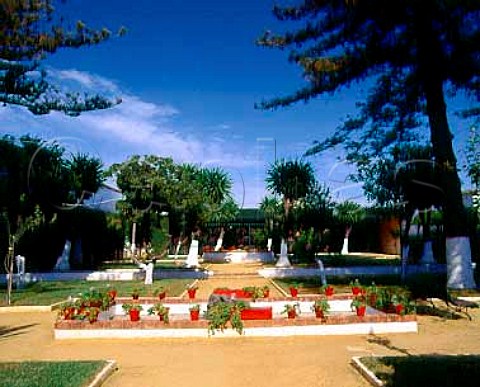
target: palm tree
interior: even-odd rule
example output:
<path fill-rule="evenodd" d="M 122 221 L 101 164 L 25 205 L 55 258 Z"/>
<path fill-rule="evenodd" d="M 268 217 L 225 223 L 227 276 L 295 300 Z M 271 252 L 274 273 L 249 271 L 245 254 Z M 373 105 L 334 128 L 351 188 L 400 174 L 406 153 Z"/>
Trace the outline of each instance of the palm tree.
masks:
<path fill-rule="evenodd" d="M 350 201 L 345 201 L 345 202 L 337 204 L 335 208 L 335 214 L 337 218 L 341 223 L 345 225 L 345 232 L 343 246 L 341 252 L 343 254 L 348 254 L 349 252 L 348 246 L 349 236 L 351 232 L 352 228 L 354 224 L 359 222 L 364 216 L 364 211 L 361 205 Z"/>
<path fill-rule="evenodd" d="M 105 179 L 102 173 L 102 162 L 100 159 L 88 156 L 87 154 L 78 154 L 73 156 L 71 160 L 67 161 L 67 166 L 70 172 L 71 182 L 72 185 L 76 203 L 80 204 L 87 200 L 95 193 L 96 193 Z"/>
<path fill-rule="evenodd" d="M 232 183 L 230 176 L 224 171 L 220 168 L 216 167 L 211 169 L 204 168 L 200 170 L 199 179 L 199 183 L 204 194 L 206 200 L 211 203 L 218 204 L 223 202 L 231 197 L 231 193 Z"/>
<path fill-rule="evenodd" d="M 260 209 L 264 212 L 266 223 L 267 221 L 268 229 L 270 234 L 273 232 L 274 222 L 281 220 L 283 210 L 282 202 L 276 198 L 267 196 L 265 196 L 260 204 Z"/>
<path fill-rule="evenodd" d="M 311 190 L 315 183 L 315 179 L 313 169 L 310 163 L 299 160 L 286 160 L 282 159 L 274 163 L 267 172 L 267 176 L 266 181 L 268 190 L 275 194 L 279 194 L 283 197 L 284 211 L 284 232 L 288 232 L 290 210 L 295 201 L 306 196 Z"/>

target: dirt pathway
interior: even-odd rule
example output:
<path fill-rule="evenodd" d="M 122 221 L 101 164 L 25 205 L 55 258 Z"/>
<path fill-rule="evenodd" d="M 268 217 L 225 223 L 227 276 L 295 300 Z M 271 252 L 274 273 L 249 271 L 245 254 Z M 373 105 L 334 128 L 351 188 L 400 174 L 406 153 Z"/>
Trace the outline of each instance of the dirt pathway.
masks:
<path fill-rule="evenodd" d="M 229 338 L 183 339 L 160 339 L 55 341 L 53 337 L 53 323 L 56 313 L 18 313 L 0 314 L 0 361 L 17 360 L 64 359 L 115 359 L 120 369 L 105 383 L 106 387 L 155 387 L 162 386 L 191 387 L 268 387 L 272 386 L 321 387 L 333 386 L 350 387 L 366 387 L 367 383 L 348 365 L 352 356 L 373 354 L 426 353 L 461 353 L 480 354 L 480 311 L 476 309 L 473 313 L 473 320 L 444 320 L 437 317 L 419 317 L 419 334 L 394 334 L 378 337 L 361 335 L 357 336 L 339 336 L 256 338 L 241 337 Z M 215 273 L 213 278 L 199 283 L 199 297 L 207 298 L 214 287 L 227 286 L 231 288 L 268 285 L 269 281 L 255 275 L 258 265 L 229 265 L 210 266 Z M 270 285 L 274 296 L 279 295 Z"/>

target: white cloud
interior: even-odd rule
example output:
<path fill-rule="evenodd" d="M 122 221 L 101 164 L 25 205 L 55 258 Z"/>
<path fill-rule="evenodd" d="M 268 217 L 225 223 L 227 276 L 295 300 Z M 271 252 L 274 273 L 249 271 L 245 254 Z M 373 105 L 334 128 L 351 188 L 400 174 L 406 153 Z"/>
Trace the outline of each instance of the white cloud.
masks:
<path fill-rule="evenodd" d="M 235 197 L 251 206 L 256 205 L 257 200 L 258 183 L 253 180 L 255 171 L 263 166 L 254 145 L 232 140 L 228 124 L 222 124 L 218 127 L 226 132 L 216 130 L 213 134 L 211 128 L 184 127 L 179 121 L 184 113 L 171 105 L 144 101 L 139 96 L 122 93 L 120 88 L 114 81 L 92 74 L 75 70 L 59 70 L 49 69 L 50 77 L 59 81 L 63 86 L 71 81 L 68 87 L 103 94 L 121 96 L 122 103 L 110 109 L 84 113 L 78 117 L 69 117 L 57 112 L 42 116 L 35 116 L 23 108 L 8 106 L 4 111 L 0 110 L 0 119 L 4 130 L 16 135 L 29 133 L 38 135 L 47 140 L 55 138 L 75 143 L 73 152 L 81 151 L 91 153 L 100 158 L 108 165 L 114 162 L 122 162 L 129 156 L 135 154 L 153 154 L 172 157 L 176 162 L 189 162 L 210 167 L 218 166 L 223 168 L 233 177 Z M 247 196 L 243 198 L 243 185 Z"/>

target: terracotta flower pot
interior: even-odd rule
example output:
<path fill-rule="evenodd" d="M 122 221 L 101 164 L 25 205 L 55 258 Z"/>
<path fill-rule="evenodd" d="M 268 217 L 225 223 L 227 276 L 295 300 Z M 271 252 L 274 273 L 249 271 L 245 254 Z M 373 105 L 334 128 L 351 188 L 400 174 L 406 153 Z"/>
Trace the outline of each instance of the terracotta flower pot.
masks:
<path fill-rule="evenodd" d="M 188 293 L 189 299 L 194 299 L 196 294 L 196 289 L 188 289 Z"/>
<path fill-rule="evenodd" d="M 356 308 L 356 310 L 357 316 L 362 317 L 365 315 L 366 311 L 366 306 L 360 306 Z"/>
<path fill-rule="evenodd" d="M 359 295 L 360 293 L 360 287 L 354 286 L 353 288 L 352 286 L 352 291 L 353 295 Z"/>
<path fill-rule="evenodd" d="M 319 308 L 316 308 L 315 311 L 316 318 L 320 318 L 323 319 L 324 317 L 324 313 L 323 309 Z"/>
<path fill-rule="evenodd" d="M 298 295 L 298 289 L 296 288 L 291 287 L 290 290 L 291 296 L 293 297 L 297 297 Z"/>
<path fill-rule="evenodd" d="M 129 311 L 130 319 L 132 321 L 139 321 L 140 319 L 140 311 L 135 309 L 133 309 Z"/>
<path fill-rule="evenodd" d="M 328 296 L 332 296 L 334 293 L 334 288 L 330 286 L 326 287 L 328 288 L 325 288 L 325 295 Z"/>
<path fill-rule="evenodd" d="M 191 321 L 198 321 L 199 319 L 200 311 L 198 310 L 192 310 L 191 309 L 190 314 Z"/>
<path fill-rule="evenodd" d="M 288 319 L 295 319 L 296 317 L 296 310 L 294 309 L 290 310 L 287 313 Z"/>
<path fill-rule="evenodd" d="M 160 300 L 163 300 L 166 296 L 166 291 L 164 291 L 159 293 L 158 292 L 158 296 Z"/>

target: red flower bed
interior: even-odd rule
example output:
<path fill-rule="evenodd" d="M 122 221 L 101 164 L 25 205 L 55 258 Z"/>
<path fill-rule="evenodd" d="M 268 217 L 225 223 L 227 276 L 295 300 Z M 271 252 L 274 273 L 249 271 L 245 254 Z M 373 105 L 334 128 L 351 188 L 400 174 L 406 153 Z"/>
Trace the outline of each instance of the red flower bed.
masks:
<path fill-rule="evenodd" d="M 273 315 L 272 311 L 272 307 L 265 307 L 263 308 L 249 308 L 241 310 L 241 319 L 244 320 L 271 320 Z"/>

